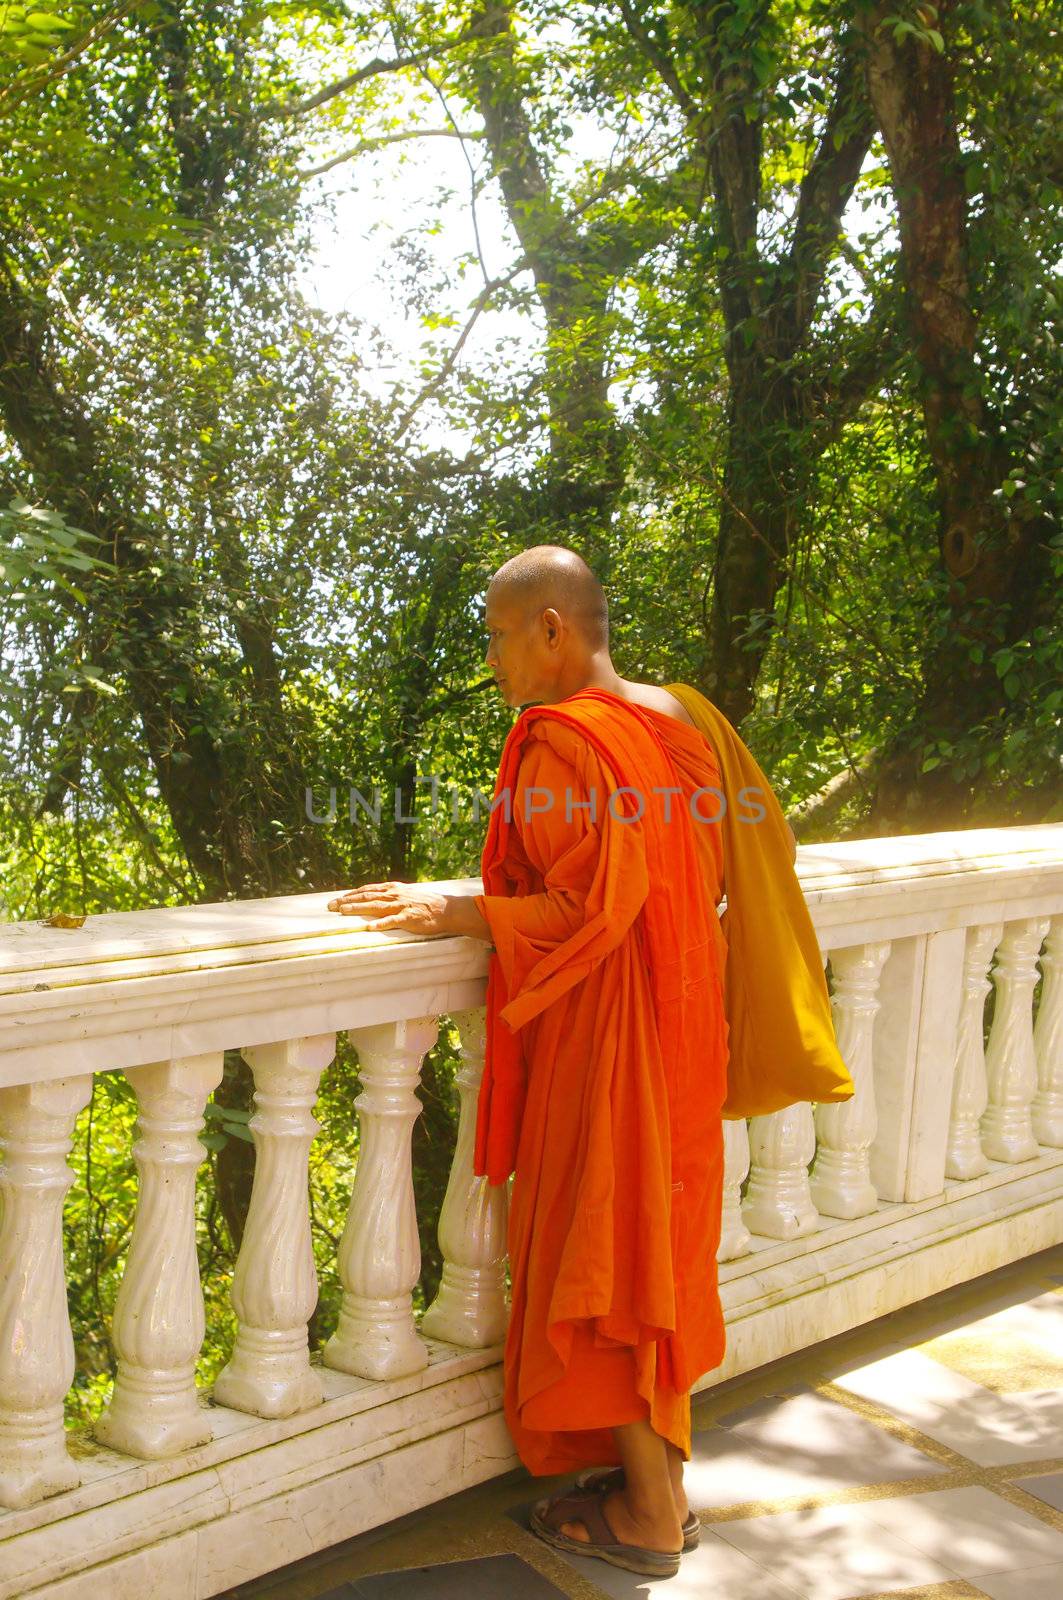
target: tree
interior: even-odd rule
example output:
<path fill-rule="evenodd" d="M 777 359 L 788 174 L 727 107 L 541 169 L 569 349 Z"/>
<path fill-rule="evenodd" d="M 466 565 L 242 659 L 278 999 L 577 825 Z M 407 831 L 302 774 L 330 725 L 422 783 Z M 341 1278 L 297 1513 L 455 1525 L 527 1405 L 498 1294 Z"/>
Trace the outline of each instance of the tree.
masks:
<path fill-rule="evenodd" d="M 961 148 L 962 114 L 954 91 L 960 56 L 982 43 L 987 23 L 1013 66 L 1020 67 L 1016 24 L 1023 27 L 1021 62 L 1033 94 L 1051 115 L 1049 74 L 1037 69 L 1039 58 L 1028 15 L 1010 22 L 996 8 L 947 0 L 941 5 L 917 5 L 899 17 L 891 4 L 862 5 L 856 22 L 865 47 L 868 91 L 887 147 L 897 203 L 913 356 L 919 373 L 919 394 L 938 494 L 938 544 L 946 601 L 923 658 L 923 696 L 888 748 L 879 774 L 875 814 L 882 827 L 902 825 L 915 811 L 921 824 L 957 825 L 971 815 L 986 756 L 969 748 L 971 729 L 1005 726 L 1019 683 L 1010 671 L 1023 645 L 1040 669 L 1059 661 L 1047 630 L 1058 613 L 1058 563 L 1052 560 L 1053 519 L 1039 471 L 1029 483 L 1018 476 L 1035 440 L 1008 427 L 991 400 L 980 329 L 982 290 L 971 265 L 969 210 L 980 161 L 990 167 L 995 159 L 975 103 L 967 105 L 969 135 L 980 141 L 967 156 Z M 966 744 L 959 761 L 939 759 Z M 1047 675 L 1035 670 L 1032 687 L 1041 688 Z"/>
<path fill-rule="evenodd" d="M 828 10 L 826 28 L 820 33 L 802 8 L 738 0 L 708 6 L 679 4 L 652 10 L 622 1 L 624 23 L 684 118 L 688 138 L 707 163 L 712 189 L 711 222 L 699 244 L 702 263 L 715 281 L 715 299 L 724 323 L 722 350 L 727 370 L 726 432 L 704 672 L 706 691 L 736 724 L 750 711 L 778 594 L 786 586 L 818 455 L 882 376 L 885 354 L 877 340 L 889 322 L 879 306 L 866 330 L 825 323 L 822 304 L 829 269 L 838 252 L 842 221 L 872 141 L 873 127 L 851 31 Z M 766 206 L 778 211 L 796 189 L 789 228 L 766 236 Z M 842 360 L 826 360 L 827 349 L 841 345 Z"/>

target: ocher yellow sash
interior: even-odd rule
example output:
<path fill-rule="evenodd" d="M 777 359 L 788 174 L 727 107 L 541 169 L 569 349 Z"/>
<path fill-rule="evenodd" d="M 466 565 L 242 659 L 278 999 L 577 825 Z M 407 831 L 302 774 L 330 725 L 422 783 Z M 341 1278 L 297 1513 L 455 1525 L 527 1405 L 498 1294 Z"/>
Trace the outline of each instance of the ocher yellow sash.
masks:
<path fill-rule="evenodd" d="M 726 717 L 693 687 L 673 682 L 666 689 L 684 704 L 718 759 L 726 804 L 722 825 L 726 909 L 720 921 L 728 944 L 724 1001 L 729 1028 L 728 1091 L 722 1115 L 732 1119 L 770 1113 L 797 1102 L 841 1102 L 853 1097 L 856 1088 L 837 1047 L 823 963 L 811 918 L 791 858 L 790 840 L 781 808 L 762 769 Z M 762 806 L 766 814 L 758 821 L 740 820 L 757 814 Z M 762 791 L 740 800 L 741 789 Z"/>

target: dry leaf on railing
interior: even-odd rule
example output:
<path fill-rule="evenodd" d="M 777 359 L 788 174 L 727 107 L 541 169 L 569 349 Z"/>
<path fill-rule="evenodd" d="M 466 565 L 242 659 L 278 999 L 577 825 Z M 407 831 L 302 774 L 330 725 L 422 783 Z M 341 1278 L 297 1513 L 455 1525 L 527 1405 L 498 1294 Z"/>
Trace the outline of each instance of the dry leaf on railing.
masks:
<path fill-rule="evenodd" d="M 85 915 L 77 916 L 62 912 L 57 912 L 47 917 L 40 919 L 40 924 L 49 928 L 76 929 L 82 927 L 86 920 Z"/>

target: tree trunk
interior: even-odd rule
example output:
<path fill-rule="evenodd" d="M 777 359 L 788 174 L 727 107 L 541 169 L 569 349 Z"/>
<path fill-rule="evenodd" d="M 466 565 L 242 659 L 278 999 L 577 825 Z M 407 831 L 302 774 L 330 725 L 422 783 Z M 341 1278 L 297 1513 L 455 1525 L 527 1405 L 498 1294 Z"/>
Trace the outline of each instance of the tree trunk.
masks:
<path fill-rule="evenodd" d="M 765 140 L 763 114 L 748 109 L 762 104 L 767 88 L 757 71 L 772 50 L 769 7 L 721 0 L 712 6 L 681 4 L 673 11 L 679 42 L 672 48 L 663 29 L 649 30 L 635 4 L 622 5 L 630 31 L 676 99 L 711 178 L 715 278 L 725 330 L 724 350 L 730 386 L 711 608 L 707 629 L 702 687 L 731 720 L 739 724 L 753 705 L 757 676 L 772 637 L 776 596 L 787 581 L 794 537 L 812 486 L 816 459 L 831 435 L 821 419 L 842 408 L 850 411 L 871 386 L 877 365 L 860 352 L 857 366 L 814 380 L 812 325 L 844 214 L 874 132 L 858 60 L 848 37 L 842 35 L 832 70 L 832 96 L 818 146 L 800 186 L 788 249 L 780 258 L 766 256 L 758 236 Z"/>
<path fill-rule="evenodd" d="M 794 528 L 807 493 L 812 467 L 807 437 L 788 416 L 787 397 L 777 382 L 773 392 L 765 365 L 760 361 L 751 364 L 730 391 L 727 424 L 727 448 L 721 495 L 709 630 L 707 693 L 733 724 L 739 724 L 752 707 L 756 679 L 773 634 L 775 598 L 787 581 Z"/>
<path fill-rule="evenodd" d="M 472 93 L 478 103 L 506 209 L 534 278 L 547 326 L 545 389 L 549 416 L 550 457 L 545 481 L 547 516 L 558 542 L 575 541 L 607 577 L 608 531 L 625 480 L 626 439 L 608 395 L 609 298 L 618 283 L 637 261 L 677 230 L 676 215 L 699 207 L 702 189 L 686 159 L 670 176 L 649 180 L 648 187 L 672 196 L 671 215 L 663 205 L 655 216 L 619 218 L 583 225 L 568 211 L 546 157 L 537 146 L 529 109 L 534 88 L 524 81 L 509 0 L 477 0 L 469 28 L 486 46 L 470 65 Z"/>
<path fill-rule="evenodd" d="M 1023 636 L 1047 599 L 1049 529 L 1039 512 L 995 494 L 1008 472 L 1007 450 L 987 404 L 976 353 L 978 331 L 967 249 L 967 200 L 948 49 L 939 51 L 930 40 L 910 33 L 898 40 L 886 19 L 895 8 L 881 2 L 860 7 L 856 23 L 863 40 L 869 96 L 886 145 L 898 211 L 907 306 L 929 451 L 937 483 L 940 563 L 947 583 L 947 610 L 929 643 L 923 662 L 924 691 L 910 724 L 893 739 L 880 769 L 872 817 L 881 828 L 958 828 L 971 816 L 978 797 L 972 776 L 957 778 L 946 763 L 924 774 L 923 753 L 932 740 L 952 742 L 1005 709 L 1007 699 L 988 652 Z M 956 10 L 955 0 L 938 5 L 938 27 L 946 32 Z"/>

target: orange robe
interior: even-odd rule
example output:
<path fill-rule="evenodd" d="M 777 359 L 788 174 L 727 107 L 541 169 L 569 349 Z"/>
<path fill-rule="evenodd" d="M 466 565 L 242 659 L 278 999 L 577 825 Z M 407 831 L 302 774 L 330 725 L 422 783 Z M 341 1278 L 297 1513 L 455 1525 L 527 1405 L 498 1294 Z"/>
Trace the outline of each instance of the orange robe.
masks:
<path fill-rule="evenodd" d="M 503 753 L 482 865 L 485 892 L 475 900 L 491 928 L 487 1057 L 478 1106 L 475 1170 L 497 1184 L 513 1174 L 508 1240 L 512 1293 L 504 1362 L 504 1410 L 520 1458 L 536 1476 L 619 1462 L 611 1427 L 644 1418 L 690 1458 L 690 1386 L 724 1356 L 725 1332 L 717 1280 L 723 1177 L 722 1103 L 726 1092 L 727 1030 L 722 998 L 726 945 L 715 908 L 722 895 L 722 846 L 713 793 L 697 796 L 697 822 L 689 807 L 696 790 L 720 789 L 720 770 L 703 734 L 674 717 L 636 707 L 603 690 L 584 690 L 555 705 L 531 707 L 517 719 Z"/>

